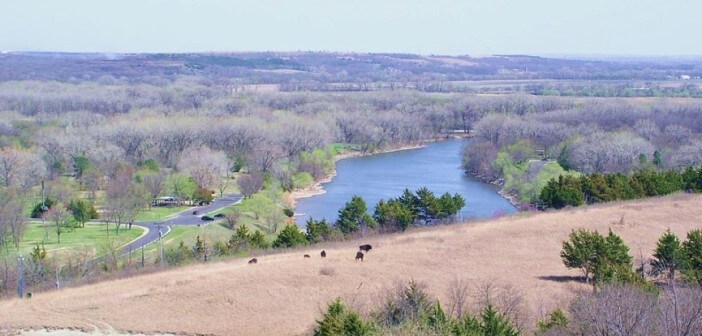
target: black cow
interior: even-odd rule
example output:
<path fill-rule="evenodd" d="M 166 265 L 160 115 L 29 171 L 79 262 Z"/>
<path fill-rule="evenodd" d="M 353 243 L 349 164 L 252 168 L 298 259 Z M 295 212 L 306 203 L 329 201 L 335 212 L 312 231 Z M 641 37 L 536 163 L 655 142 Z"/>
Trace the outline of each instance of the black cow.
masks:
<path fill-rule="evenodd" d="M 308 254 L 304 254 L 303 258 L 310 258 L 310 255 Z"/>
<path fill-rule="evenodd" d="M 256 264 L 257 262 L 257 258 L 254 258 L 250 260 L 249 259 L 248 264 Z"/>
<path fill-rule="evenodd" d="M 326 257 L 326 253 L 325 250 L 322 250 L 321 253 L 321 257 L 324 258 Z"/>
<path fill-rule="evenodd" d="M 372 249 L 372 246 L 370 244 L 367 244 L 359 246 L 359 248 L 361 251 L 368 252 Z"/>
<path fill-rule="evenodd" d="M 359 252 L 356 253 L 355 261 L 356 260 L 357 262 L 360 258 L 361 261 L 363 261 L 364 255 L 363 253 L 359 251 Z"/>

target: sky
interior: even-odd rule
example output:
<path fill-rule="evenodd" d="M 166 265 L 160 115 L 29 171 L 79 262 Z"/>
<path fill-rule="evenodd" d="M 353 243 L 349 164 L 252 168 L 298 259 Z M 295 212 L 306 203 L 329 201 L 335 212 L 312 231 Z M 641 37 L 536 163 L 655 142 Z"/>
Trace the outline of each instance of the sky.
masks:
<path fill-rule="evenodd" d="M 602 55 L 649 56 L 702 55 L 702 1 L 693 0 L 285 0 L 18 0 L 0 0 L 0 51 L 129 52 L 199 52 L 288 51 L 389 52 L 398 53 L 461 55 L 522 54 L 541 55 Z"/>

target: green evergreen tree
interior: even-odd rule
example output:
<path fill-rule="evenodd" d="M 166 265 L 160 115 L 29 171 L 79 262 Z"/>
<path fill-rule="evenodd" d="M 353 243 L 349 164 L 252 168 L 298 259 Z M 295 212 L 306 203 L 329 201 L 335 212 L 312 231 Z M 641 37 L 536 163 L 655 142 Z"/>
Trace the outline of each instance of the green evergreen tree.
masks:
<path fill-rule="evenodd" d="M 306 223 L 306 236 L 307 240 L 311 243 L 317 243 L 322 241 L 327 240 L 331 232 L 331 229 L 325 218 L 319 221 L 315 221 L 313 218 L 309 218 Z"/>
<path fill-rule="evenodd" d="M 537 321 L 537 329 L 539 333 L 544 333 L 550 330 L 566 328 L 569 322 L 569 321 L 567 316 L 564 311 L 559 308 L 550 313 L 547 320 Z"/>
<path fill-rule="evenodd" d="M 685 254 L 683 251 L 681 243 L 677 236 L 668 229 L 658 241 L 653 254 L 654 259 L 650 262 L 653 268 L 652 273 L 656 275 L 661 274 L 666 274 L 670 282 L 675 280 L 675 272 L 681 268 L 685 261 Z"/>
<path fill-rule="evenodd" d="M 323 315 L 322 319 L 317 321 L 317 327 L 314 331 L 314 336 L 364 336 L 373 335 L 374 329 L 374 325 L 371 323 L 364 322 L 356 312 L 350 310 L 342 303 L 340 298 L 337 299 L 329 304 L 327 310 Z"/>
<path fill-rule="evenodd" d="M 418 207 L 419 201 L 417 197 L 413 192 L 408 189 L 404 189 L 402 195 L 397 200 L 405 207 L 410 210 L 411 214 L 414 219 L 418 218 L 419 214 L 419 209 Z"/>
<path fill-rule="evenodd" d="M 373 218 L 377 223 L 381 230 L 385 232 L 404 231 L 406 230 L 408 226 L 414 222 L 415 218 L 413 218 L 411 210 L 398 200 L 394 199 L 390 199 L 387 203 L 381 199 L 375 207 Z"/>
<path fill-rule="evenodd" d="M 571 175 L 566 176 L 560 175 L 557 180 L 555 179 L 550 180 L 546 186 L 542 190 L 539 197 L 541 203 L 548 207 L 559 209 L 568 206 L 578 206 L 584 204 L 584 195 L 581 189 L 580 179 Z"/>
<path fill-rule="evenodd" d="M 432 219 L 436 219 L 438 214 L 440 210 L 440 206 L 438 201 L 434 193 L 427 188 L 423 187 L 416 191 L 417 201 L 417 207 L 419 211 L 418 215 L 418 219 L 421 220 L 428 221 Z"/>
<path fill-rule="evenodd" d="M 584 229 L 580 229 L 572 231 L 569 237 L 569 241 L 564 242 L 561 257 L 564 263 L 567 268 L 580 268 L 584 273 L 586 282 L 589 282 L 591 274 L 593 280 L 598 284 L 617 281 L 627 281 L 631 280 L 628 273 L 631 272 L 632 264 L 631 258 L 628 253 L 629 249 L 619 236 L 615 234 L 610 230 L 605 238 L 596 231 L 588 231 Z M 625 275 L 622 270 L 629 270 Z"/>
<path fill-rule="evenodd" d="M 605 179 L 609 188 L 613 194 L 612 199 L 615 200 L 627 200 L 634 199 L 639 197 L 636 190 L 630 185 L 629 177 L 621 173 L 615 173 L 613 174 L 606 174 Z"/>
<path fill-rule="evenodd" d="M 77 156 L 73 158 L 73 165 L 76 178 L 80 179 L 82 176 L 84 171 L 88 169 L 91 165 L 90 161 L 87 157 L 83 156 Z"/>
<path fill-rule="evenodd" d="M 596 231 L 591 232 L 584 229 L 580 229 L 576 231 L 574 229 L 569 236 L 569 241 L 563 242 L 563 248 L 560 255 L 564 263 L 567 268 L 578 268 L 582 270 L 584 274 L 586 283 L 590 281 L 590 274 L 594 269 L 598 261 L 598 255 L 599 251 L 604 244 L 604 238 Z"/>
<path fill-rule="evenodd" d="M 81 227 L 85 227 L 85 223 L 91 219 L 98 219 L 98 213 L 96 209 L 92 203 L 86 200 L 76 199 L 78 200 L 71 200 L 67 206 L 67 210 L 71 212 L 74 218 L 77 222 L 81 224 Z"/>
<path fill-rule="evenodd" d="M 270 247 L 270 245 L 265 236 L 261 231 L 255 231 L 253 234 L 249 235 L 249 237 L 248 241 L 250 246 L 254 248 L 263 249 Z"/>
<path fill-rule="evenodd" d="M 688 166 L 681 175 L 683 182 L 683 186 L 684 190 L 698 192 L 701 190 L 698 186 L 698 171 L 692 167 Z"/>
<path fill-rule="evenodd" d="M 453 324 L 452 333 L 450 334 L 457 336 L 483 336 L 482 327 L 480 321 L 476 318 L 470 314 L 466 314 Z"/>
<path fill-rule="evenodd" d="M 55 202 L 52 198 L 47 197 L 43 203 L 42 202 L 38 202 L 34 207 L 31 212 L 30 217 L 33 218 L 41 218 L 42 215 L 49 209 L 56 204 L 56 200 Z"/>
<path fill-rule="evenodd" d="M 595 173 L 588 176 L 581 177 L 581 187 L 586 203 L 592 204 L 612 201 L 616 199 L 615 193 L 610 188 L 604 176 L 598 173 Z"/>
<path fill-rule="evenodd" d="M 374 227 L 375 223 L 372 217 L 367 212 L 367 207 L 365 201 L 360 196 L 354 195 L 350 201 L 346 203 L 344 207 L 339 210 L 339 216 L 335 226 L 345 235 L 358 231 L 362 227 Z"/>
<path fill-rule="evenodd" d="M 429 309 L 428 313 L 426 314 L 425 321 L 426 325 L 436 334 L 440 335 L 444 335 L 449 334 L 452 329 L 453 325 L 452 320 L 445 313 L 441 307 L 440 302 L 437 300 Z"/>
<path fill-rule="evenodd" d="M 655 150 L 653 156 L 653 163 L 658 169 L 662 169 L 663 167 L 663 161 L 661 153 L 657 150 Z"/>
<path fill-rule="evenodd" d="M 487 336 L 519 336 L 519 331 L 511 325 L 510 321 L 504 316 L 494 309 L 492 305 L 488 305 L 483 311 L 481 316 L 482 320 L 482 328 L 481 326 L 482 335 Z"/>
<path fill-rule="evenodd" d="M 281 231 L 273 242 L 272 246 L 276 248 L 288 248 L 300 245 L 307 245 L 307 240 L 305 234 L 301 231 L 297 225 L 289 224 Z"/>
<path fill-rule="evenodd" d="M 682 248 L 685 258 L 685 263 L 682 272 L 685 277 L 688 281 L 702 285 L 702 230 L 697 229 L 688 232 L 685 243 L 683 241 Z"/>

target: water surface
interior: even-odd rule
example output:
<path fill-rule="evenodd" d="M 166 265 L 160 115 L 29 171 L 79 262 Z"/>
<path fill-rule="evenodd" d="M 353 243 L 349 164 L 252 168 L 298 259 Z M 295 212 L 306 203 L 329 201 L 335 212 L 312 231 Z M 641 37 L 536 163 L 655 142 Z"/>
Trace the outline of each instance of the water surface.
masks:
<path fill-rule="evenodd" d="M 505 198 L 498 194 L 498 188 L 493 185 L 480 182 L 465 173 L 460 167 L 462 147 L 471 143 L 467 140 L 450 140 L 441 142 L 431 143 L 422 148 L 360 157 L 349 158 L 338 161 L 336 165 L 337 175 L 331 182 L 324 184 L 325 194 L 297 200 L 296 212 L 301 215 L 296 217 L 297 224 L 302 226 L 310 216 L 316 219 L 326 218 L 330 223 L 336 220 L 339 209 L 356 194 L 364 198 L 372 215 L 375 203 L 382 199 L 394 198 L 400 196 L 405 188 L 415 191 L 422 187 L 427 187 L 438 196 L 446 192 L 453 194 L 458 192 L 466 201 L 466 205 L 459 213 L 460 218 L 467 219 L 489 218 L 500 212 L 511 213 L 516 210 Z"/>

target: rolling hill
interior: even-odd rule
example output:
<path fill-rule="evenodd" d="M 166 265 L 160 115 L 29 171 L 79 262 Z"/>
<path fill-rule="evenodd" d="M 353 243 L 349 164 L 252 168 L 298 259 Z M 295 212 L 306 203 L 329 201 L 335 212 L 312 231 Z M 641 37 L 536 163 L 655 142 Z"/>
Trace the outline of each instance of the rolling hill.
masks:
<path fill-rule="evenodd" d="M 417 230 L 408 233 L 373 237 L 349 242 L 324 244 L 294 251 L 258 256 L 258 265 L 248 265 L 247 260 L 239 259 L 189 266 L 162 272 L 38 294 L 29 300 L 7 300 L 0 302 L 0 330 L 23 328 L 76 328 L 106 332 L 116 330 L 125 332 L 236 335 L 295 335 L 309 333 L 329 301 L 339 296 L 361 310 L 376 306 L 382 291 L 397 281 L 417 280 L 425 283 L 429 292 L 445 301 L 448 288 L 455 279 L 464 279 L 475 284 L 490 283 L 513 287 L 521 292 L 528 312 L 530 325 L 544 313 L 558 306 L 567 307 L 568 302 L 579 290 L 589 290 L 589 286 L 578 281 L 579 270 L 566 270 L 559 256 L 561 245 L 572 229 L 584 227 L 605 232 L 609 227 L 625 240 L 634 259 L 648 258 L 658 238 L 668 228 L 681 237 L 692 228 L 700 228 L 702 195 L 683 195 L 534 214 L 522 214 L 493 220 Z M 374 245 L 363 262 L 353 260 L 359 245 L 366 243 Z M 319 251 L 326 249 L 327 259 L 319 258 Z M 304 259 L 302 254 L 311 254 L 312 258 Z"/>

